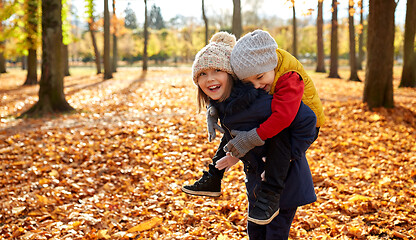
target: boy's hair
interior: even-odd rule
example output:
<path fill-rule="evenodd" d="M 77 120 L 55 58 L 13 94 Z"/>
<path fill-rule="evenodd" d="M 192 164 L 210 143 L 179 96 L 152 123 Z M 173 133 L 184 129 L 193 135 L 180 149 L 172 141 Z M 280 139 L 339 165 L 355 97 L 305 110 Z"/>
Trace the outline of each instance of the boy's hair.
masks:
<path fill-rule="evenodd" d="M 197 95 L 198 103 L 198 109 L 200 112 L 202 108 L 204 108 L 209 105 L 210 98 L 206 95 L 198 85 L 198 91 Z M 234 84 L 235 78 L 233 75 L 229 74 L 228 73 L 227 83 L 228 83 L 225 89 L 224 93 L 218 101 L 220 102 L 224 101 L 228 98 L 229 98 Z"/>
<path fill-rule="evenodd" d="M 268 32 L 260 30 L 255 30 L 255 31 L 248 33 L 238 40 L 232 51 L 231 56 L 230 62 L 233 69 L 238 78 L 242 80 L 252 76 L 273 70 L 277 65 L 277 55 L 276 50 L 278 46 L 276 42 L 273 38 Z"/>

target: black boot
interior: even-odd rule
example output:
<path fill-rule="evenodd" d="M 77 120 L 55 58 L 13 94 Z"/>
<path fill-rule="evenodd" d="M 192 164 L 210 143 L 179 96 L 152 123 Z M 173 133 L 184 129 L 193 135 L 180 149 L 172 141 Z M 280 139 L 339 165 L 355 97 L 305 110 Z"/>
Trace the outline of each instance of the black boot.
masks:
<path fill-rule="evenodd" d="M 182 186 L 181 190 L 186 193 L 189 194 L 193 195 L 204 196 L 217 197 L 221 195 L 221 178 L 218 176 L 210 173 L 206 171 L 203 171 L 203 176 L 193 184 L 192 185 L 188 185 Z"/>
<path fill-rule="evenodd" d="M 224 151 L 223 152 L 223 148 L 227 142 L 222 141 L 215 155 L 212 159 L 213 163 L 209 164 L 209 171 L 203 171 L 203 176 L 192 185 L 188 185 L 182 186 L 181 190 L 187 194 L 203 196 L 217 197 L 221 195 L 221 181 L 223 177 L 225 170 L 220 170 L 215 167 L 217 161 L 226 155 Z"/>
<path fill-rule="evenodd" d="M 248 221 L 261 225 L 265 225 L 269 223 L 279 214 L 280 195 L 274 192 L 263 189 L 257 194 L 257 200 L 253 207 L 249 212 Z"/>

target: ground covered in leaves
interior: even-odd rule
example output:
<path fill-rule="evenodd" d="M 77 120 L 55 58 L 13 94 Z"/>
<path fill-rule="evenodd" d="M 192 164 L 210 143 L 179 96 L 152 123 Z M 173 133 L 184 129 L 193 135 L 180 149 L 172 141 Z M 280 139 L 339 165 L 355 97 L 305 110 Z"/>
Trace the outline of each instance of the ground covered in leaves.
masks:
<path fill-rule="evenodd" d="M 0 76 L 0 239 L 246 239 L 247 205 L 242 164 L 236 166 L 226 174 L 221 198 L 190 197 L 181 192 L 180 185 L 198 179 L 216 150 L 219 139 L 209 144 L 206 135 L 204 113 L 197 113 L 195 87 L 192 82 L 190 68 L 153 68 L 144 75 L 140 69 L 120 68 L 112 80 L 102 81 L 102 76 L 73 70 L 72 76 L 65 78 L 65 92 L 68 102 L 78 111 L 71 114 L 50 116 L 38 119 L 16 119 L 19 115 L 37 101 L 38 86 L 22 87 L 25 77 L 24 71 L 14 70 Z M 318 202 L 299 208 L 290 233 L 291 239 L 416 239 L 416 89 L 398 89 L 399 73 L 395 75 L 395 108 L 369 111 L 362 101 L 363 83 L 326 78 L 326 74 L 310 72 L 326 109 L 327 123 L 321 130 L 320 136 L 307 153 L 315 184 Z M 349 73 L 340 71 L 345 80 Z"/>

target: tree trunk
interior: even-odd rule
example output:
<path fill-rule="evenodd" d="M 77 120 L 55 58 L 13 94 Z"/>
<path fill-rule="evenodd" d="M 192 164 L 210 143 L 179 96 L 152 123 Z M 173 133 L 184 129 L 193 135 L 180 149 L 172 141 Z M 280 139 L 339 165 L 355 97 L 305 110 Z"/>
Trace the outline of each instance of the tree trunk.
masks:
<path fill-rule="evenodd" d="M 113 35 L 113 48 L 112 65 L 112 73 L 117 72 L 118 63 L 118 59 L 117 42 L 117 37 L 114 33 Z"/>
<path fill-rule="evenodd" d="M 350 76 L 349 80 L 361 82 L 361 81 L 358 76 L 357 71 L 356 54 L 355 47 L 356 49 L 355 38 L 354 17 L 354 3 L 353 1 L 349 1 L 349 45 L 350 51 L 349 56 L 350 72 Z"/>
<path fill-rule="evenodd" d="M 0 41 L 0 74 L 2 73 L 6 73 L 6 62 L 4 56 L 4 50 L 5 48 L 4 41 Z M 0 32 L 3 32 L 3 24 L 1 20 L 0 21 Z M 3 9 L 3 0 L 0 0 L 0 9 Z"/>
<path fill-rule="evenodd" d="M 338 73 L 338 31 L 337 10 L 337 0 L 333 0 L 332 3 L 333 12 L 332 13 L 331 37 L 331 47 L 330 64 L 330 68 L 329 77 L 332 78 L 340 78 L 339 74 Z"/>
<path fill-rule="evenodd" d="M 414 44 L 416 25 L 416 13 L 415 15 L 416 7 L 416 0 L 407 0 L 406 20 L 405 24 L 404 47 L 404 54 L 403 65 L 402 76 L 400 84 L 400 87 L 411 87 L 416 88 L 416 53 L 414 50 Z"/>
<path fill-rule="evenodd" d="M 368 38 L 367 46 L 368 52 L 365 83 L 363 97 L 363 101 L 368 104 L 370 109 L 381 107 L 391 108 L 394 107 L 393 94 L 393 71 L 394 49 L 394 36 L 395 32 L 394 19 L 394 15 L 396 4 L 395 0 L 369 0 Z"/>
<path fill-rule="evenodd" d="M 91 36 L 93 47 L 94 48 L 95 60 L 97 72 L 97 74 L 100 74 L 101 72 L 101 62 L 99 50 L 97 46 L 97 44 L 94 32 L 92 25 L 94 23 L 90 22 L 92 23 L 89 23 L 89 29 Z"/>
<path fill-rule="evenodd" d="M 38 37 L 38 4 L 39 2 L 36 0 L 29 0 L 25 2 L 25 22 L 24 20 L 25 26 L 25 31 L 27 34 L 27 38 L 28 56 L 22 58 L 22 69 L 27 69 L 27 74 L 25 83 L 22 85 L 34 85 L 38 83 L 37 76 L 37 59 Z"/>
<path fill-rule="evenodd" d="M 117 38 L 117 21 L 115 5 L 115 0 L 112 1 L 113 13 L 113 30 L 114 28 L 113 37 L 113 50 L 112 67 L 112 73 L 117 72 L 118 55 Z"/>
<path fill-rule="evenodd" d="M 208 43 L 208 31 L 209 29 L 208 20 L 205 14 L 205 7 L 204 0 L 202 0 L 202 15 L 205 25 L 205 45 L 209 44 Z"/>
<path fill-rule="evenodd" d="M 145 13 L 144 30 L 144 41 L 143 58 L 143 64 L 142 69 L 143 71 L 147 71 L 148 67 L 148 57 L 147 53 L 148 37 L 148 22 L 147 5 L 147 0 L 144 0 L 145 6 Z"/>
<path fill-rule="evenodd" d="M 292 1 L 293 5 L 293 53 L 292 53 L 295 58 L 299 57 L 297 55 L 297 31 L 296 20 L 295 3 L 296 2 Z"/>
<path fill-rule="evenodd" d="M 27 60 L 27 75 L 25 83 L 22 85 L 35 85 L 38 83 L 37 76 L 37 53 L 36 49 L 29 49 Z"/>
<path fill-rule="evenodd" d="M 238 40 L 241 36 L 242 34 L 242 30 L 241 7 L 241 1 L 239 0 L 233 0 L 233 13 L 232 28 L 232 32 Z"/>
<path fill-rule="evenodd" d="M 323 33 L 323 0 L 318 0 L 318 7 L 317 26 L 317 65 L 316 72 L 320 72 L 324 73 L 326 72 L 325 67 L 325 57 L 324 52 Z"/>
<path fill-rule="evenodd" d="M 4 73 L 8 72 L 6 70 L 6 62 L 4 56 L 4 51 L 5 47 L 4 42 L 0 42 L 0 73 Z M 1 26 L 0 29 L 1 31 Z"/>
<path fill-rule="evenodd" d="M 70 76 L 69 67 L 69 59 L 68 50 L 68 46 L 69 45 L 63 44 L 62 48 L 63 54 L 63 64 L 64 72 L 64 76 Z"/>
<path fill-rule="evenodd" d="M 23 55 L 21 58 L 21 69 L 23 70 L 27 70 L 27 63 L 28 65 L 27 60 L 28 62 L 27 56 Z"/>
<path fill-rule="evenodd" d="M 39 92 L 39 101 L 21 116 L 39 116 L 50 113 L 61 112 L 66 112 L 74 110 L 65 99 L 63 83 L 62 38 L 62 20 L 61 16 L 62 4 L 61 0 L 43 0 L 42 5 L 42 69 Z"/>
<path fill-rule="evenodd" d="M 363 51 L 364 43 L 364 28 L 363 9 L 363 4 L 362 0 L 359 1 L 360 11 L 360 23 L 361 29 L 359 33 L 359 40 L 358 53 L 358 57 L 357 70 L 363 70 L 363 68 L 362 64 L 364 60 L 364 49 Z"/>
<path fill-rule="evenodd" d="M 108 0 L 104 0 L 104 80 L 113 78 L 112 77 L 111 65 L 110 58 L 110 24 L 109 11 Z"/>

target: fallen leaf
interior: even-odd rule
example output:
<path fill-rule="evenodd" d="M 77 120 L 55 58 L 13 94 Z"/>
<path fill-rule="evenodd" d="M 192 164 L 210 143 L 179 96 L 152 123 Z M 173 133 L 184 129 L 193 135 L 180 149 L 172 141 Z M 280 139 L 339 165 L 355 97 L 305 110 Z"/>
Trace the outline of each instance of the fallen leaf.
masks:
<path fill-rule="evenodd" d="M 143 231 L 148 230 L 162 223 L 163 219 L 158 217 L 157 217 L 150 219 L 141 223 L 138 225 L 131 228 L 126 232 L 130 233 L 135 232 L 139 232 Z"/>

